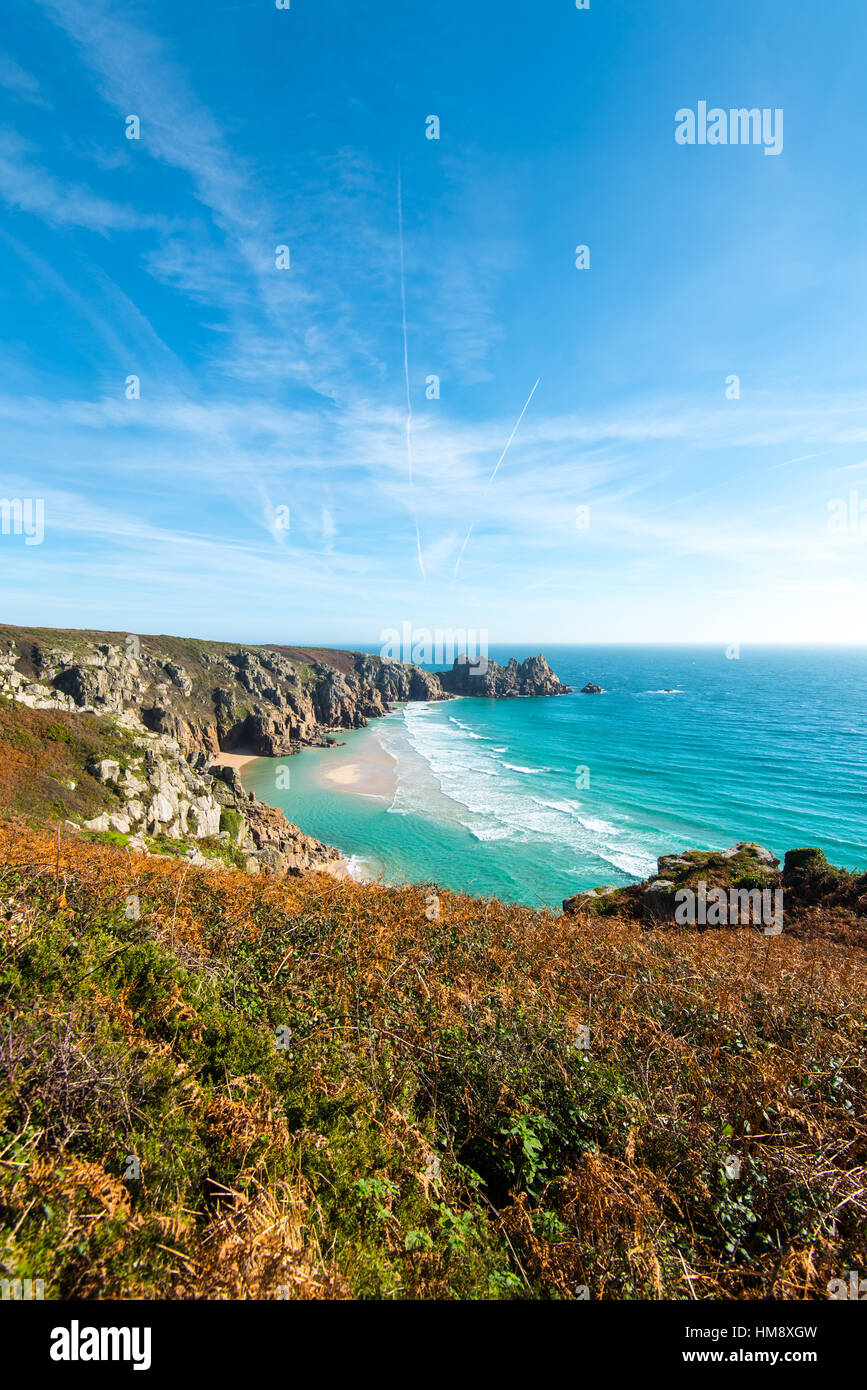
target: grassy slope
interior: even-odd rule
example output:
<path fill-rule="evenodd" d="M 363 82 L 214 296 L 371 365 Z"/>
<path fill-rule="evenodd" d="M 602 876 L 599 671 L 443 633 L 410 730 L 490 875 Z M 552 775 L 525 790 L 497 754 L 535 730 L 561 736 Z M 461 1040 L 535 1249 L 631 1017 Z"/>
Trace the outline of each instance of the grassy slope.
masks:
<path fill-rule="evenodd" d="M 811 939 L 765 938 L 747 930 L 691 933 L 603 917 L 588 922 L 440 892 L 441 916 L 429 921 L 425 886 L 393 891 L 314 877 L 285 883 L 192 869 L 6 822 L 0 826 L 0 1258 L 4 1272 L 46 1278 L 48 1296 L 572 1297 L 581 1284 L 595 1297 L 824 1297 L 826 1281 L 867 1263 L 863 1049 L 867 1007 L 864 932 L 830 945 L 817 922 Z M 122 1179 L 131 1154 L 141 1163 L 141 1180 Z M 729 1154 L 743 1162 L 739 1179 L 725 1176 Z M 139 898 L 139 920 L 126 920 L 129 894 Z M 579 1028 L 588 1023 L 590 1050 L 575 1047 Z"/>
<path fill-rule="evenodd" d="M 117 728 L 110 720 L 92 715 L 51 710 L 31 710 L 10 699 L 0 698 L 0 807 L 39 819 L 70 818 L 77 814 L 86 820 L 106 809 L 121 809 L 122 799 L 92 777 L 87 768 L 93 761 L 105 758 L 116 759 L 123 769 L 136 752 L 130 733 Z"/>

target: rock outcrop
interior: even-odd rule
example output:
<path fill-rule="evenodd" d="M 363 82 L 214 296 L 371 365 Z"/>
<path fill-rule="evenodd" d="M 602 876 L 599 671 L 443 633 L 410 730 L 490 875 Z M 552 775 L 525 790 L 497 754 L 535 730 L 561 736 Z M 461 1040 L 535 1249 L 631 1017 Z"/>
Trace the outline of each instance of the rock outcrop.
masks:
<path fill-rule="evenodd" d="M 394 702 L 444 700 L 461 693 L 491 696 L 554 695 L 566 692 L 542 656 L 501 667 L 489 662 L 481 678 L 464 662 L 439 676 L 413 665 L 361 653 L 285 647 L 264 648 L 173 638 L 0 627 L 0 693 L 31 709 L 100 715 L 128 735 L 134 752 L 123 764 L 115 757 L 99 756 L 87 770 L 105 793 L 104 808 L 75 827 L 92 833 L 121 835 L 138 850 L 169 841 L 173 852 L 185 845 L 221 845 L 252 872 L 296 874 L 329 864 L 339 853 L 304 834 L 278 810 L 249 799 L 236 771 L 214 765 L 219 753 L 242 747 L 258 755 L 282 757 L 305 747 L 333 744 L 336 731 L 360 727 L 388 712 Z"/>
<path fill-rule="evenodd" d="M 542 654 L 520 663 L 513 657 L 505 668 L 488 659 L 473 661 L 458 656 L 450 670 L 438 673 L 440 687 L 448 694 L 489 698 L 508 698 L 570 694 L 571 688 L 561 684 Z"/>
<path fill-rule="evenodd" d="M 158 853 L 167 840 L 173 842 L 173 853 L 187 845 L 189 855 L 198 863 L 220 864 L 221 850 L 230 850 L 230 862 L 241 863 L 251 872 L 295 875 L 322 868 L 339 858 L 338 851 L 314 839 L 289 822 L 281 811 L 253 800 L 245 790 L 236 769 L 209 765 L 208 754 L 198 753 L 188 762 L 178 744 L 164 734 L 146 733 L 133 737 L 134 754 L 122 766 L 116 759 L 98 759 L 87 770 L 111 794 L 108 809 L 81 823 L 80 829 L 99 834 L 111 833 L 123 836 L 131 848 L 144 853 Z M 215 853 L 206 858 L 196 847 L 205 841 Z"/>
<path fill-rule="evenodd" d="M 589 681 L 581 690 L 579 693 L 584 694 L 596 694 L 603 693 L 603 688 L 600 686 Z"/>
<path fill-rule="evenodd" d="M 268 872 L 294 876 L 326 867 L 327 863 L 339 859 L 338 851 L 301 832 L 297 827 L 288 822 L 280 810 L 259 802 L 249 802 L 243 812 L 252 846 L 252 858 Z"/>
<path fill-rule="evenodd" d="M 230 644 L 172 638 L 23 630 L 0 627 L 0 690 L 31 707 L 110 714 L 175 742 L 185 757 L 243 748 L 261 756 L 281 756 L 329 742 L 334 731 L 357 728 L 387 713 L 394 702 L 442 700 L 459 694 L 499 698 L 568 693 L 542 656 L 502 666 L 490 661 L 475 665 L 459 658 L 452 669 L 436 675 L 408 663 L 361 653 L 290 648 L 234 647 Z"/>
<path fill-rule="evenodd" d="M 563 900 L 563 913 L 589 925 L 597 917 L 609 917 L 631 923 L 635 928 L 758 930 L 771 937 L 784 931 L 808 940 L 817 933 L 848 947 L 858 936 L 859 924 L 867 919 L 867 873 L 831 866 L 821 848 L 800 848 L 787 851 L 782 869 L 776 854 L 755 842 L 742 841 L 722 851 L 690 850 L 659 856 L 656 873 L 643 881 L 619 887 L 606 886 L 583 891 Z"/>
<path fill-rule="evenodd" d="M 582 891 L 564 900 L 562 904 L 563 912 L 567 915 L 575 915 L 583 907 L 587 906 L 588 900 L 595 900 L 620 891 L 618 885 L 606 885 Z"/>
<path fill-rule="evenodd" d="M 728 891 L 759 892 L 777 890 L 784 882 L 779 871 L 780 860 L 769 850 L 753 842 L 740 842 L 723 851 L 692 850 L 662 855 L 657 859 L 657 872 L 642 882 L 619 888 L 609 886 L 585 891 L 563 900 L 564 914 L 575 915 L 586 910 L 593 912 L 626 910 L 628 915 L 636 915 L 651 923 L 674 923 L 679 891 L 688 889 L 697 894 L 719 888 Z"/>
<path fill-rule="evenodd" d="M 728 849 L 721 851 L 692 850 L 660 856 L 657 861 L 657 873 L 641 886 L 642 913 L 645 918 L 668 922 L 674 921 L 678 892 L 687 888 L 695 894 L 716 889 L 750 892 L 776 889 L 780 886 L 779 859 L 769 850 L 754 842 L 739 842 Z"/>

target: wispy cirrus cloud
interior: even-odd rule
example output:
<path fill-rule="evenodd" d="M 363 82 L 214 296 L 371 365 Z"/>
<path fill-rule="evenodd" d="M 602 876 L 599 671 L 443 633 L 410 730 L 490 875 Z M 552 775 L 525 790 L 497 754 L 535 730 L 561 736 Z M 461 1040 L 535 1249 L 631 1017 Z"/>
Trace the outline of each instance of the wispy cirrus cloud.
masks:
<path fill-rule="evenodd" d="M 359 93 L 352 53 L 332 68 L 320 61 L 322 16 L 304 26 L 254 5 L 228 10 L 203 40 L 197 20 L 159 0 L 142 12 L 95 0 L 39 0 L 60 71 L 33 87 L 17 67 L 6 72 L 28 135 L 0 141 L 0 195 L 7 205 L 24 326 L 3 352 L 0 423 L 21 490 L 47 479 L 65 510 L 40 550 L 47 597 L 65 559 L 70 584 L 91 584 L 134 607 L 146 587 L 153 607 L 181 589 L 214 597 L 214 623 L 283 602 L 297 636 L 298 605 L 330 605 L 342 639 L 347 607 L 375 624 L 382 605 L 448 607 L 480 600 L 479 619 L 522 612 L 522 593 L 552 594 L 551 631 L 563 635 L 574 604 L 601 625 L 615 594 L 634 588 L 638 607 L 675 592 L 776 593 L 774 575 L 841 581 L 858 560 L 854 541 L 831 543 L 824 522 L 832 470 L 857 470 L 867 436 L 867 408 L 856 390 L 804 388 L 796 374 L 779 392 L 757 349 L 743 401 L 724 404 L 718 359 L 734 357 L 765 306 L 754 280 L 749 314 L 726 341 L 701 344 L 713 381 L 691 382 L 692 362 L 652 382 L 656 343 L 681 342 L 689 276 L 669 285 L 661 251 L 656 262 L 669 302 L 649 305 L 624 255 L 617 189 L 605 216 L 604 195 L 579 203 L 573 185 L 580 142 L 537 110 L 543 91 L 507 111 L 495 76 L 480 61 L 471 90 L 451 89 L 434 62 L 437 96 L 391 72 L 395 92 Z M 594 274 L 577 289 L 570 251 L 583 218 L 595 224 Z M 355 31 L 370 73 L 379 72 L 388 5 Z M 64 138 L 51 140 L 38 105 L 43 91 L 64 96 Z M 418 112 L 452 103 L 441 148 L 425 143 Z M 519 404 L 540 372 L 546 383 L 498 468 Z M 403 298 L 396 179 L 400 162 L 404 197 Z M 133 112 L 141 119 L 141 141 L 125 141 L 122 123 Z M 407 389 L 412 403 L 412 480 L 407 477 Z M 291 271 L 276 269 L 275 247 L 291 246 Z M 140 377 L 141 399 L 125 399 L 127 373 Z M 429 372 L 441 378 L 442 398 L 424 395 Z M 590 507 L 589 529 L 576 529 L 576 506 Z M 587 385 L 596 350 L 607 365 Z M 291 509 L 291 528 L 276 524 L 282 507 Z M 455 568 L 470 525 L 473 542 Z M 339 58 L 344 34 L 329 37 Z"/>
<path fill-rule="evenodd" d="M 0 55 L 0 86 L 15 97 L 34 106 L 48 108 L 52 105 L 43 93 L 38 79 L 8 55 Z"/>
<path fill-rule="evenodd" d="M 33 147 L 9 130 L 0 130 L 0 197 L 11 206 L 40 217 L 51 226 L 70 226 L 84 228 L 104 235 L 116 231 L 166 230 L 169 224 L 167 219 L 160 215 L 146 214 L 96 195 L 84 186 L 68 185 L 29 159 Z"/>

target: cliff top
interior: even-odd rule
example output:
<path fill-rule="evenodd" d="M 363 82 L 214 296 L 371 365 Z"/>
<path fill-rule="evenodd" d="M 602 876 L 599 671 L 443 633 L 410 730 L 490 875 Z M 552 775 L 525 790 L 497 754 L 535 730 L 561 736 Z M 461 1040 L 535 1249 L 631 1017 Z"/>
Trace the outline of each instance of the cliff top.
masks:
<path fill-rule="evenodd" d="M 172 736 L 187 756 L 196 753 L 211 755 L 240 746 L 270 757 L 325 743 L 332 730 L 356 728 L 388 712 L 394 701 L 445 699 L 457 694 L 501 698 L 560 695 L 567 692 L 541 655 L 503 668 L 492 661 L 476 665 L 457 660 L 451 670 L 435 674 L 413 665 L 365 653 L 316 647 L 239 644 L 161 635 L 0 626 L 0 689 L 33 708 L 53 708 L 132 716 L 150 730 Z"/>

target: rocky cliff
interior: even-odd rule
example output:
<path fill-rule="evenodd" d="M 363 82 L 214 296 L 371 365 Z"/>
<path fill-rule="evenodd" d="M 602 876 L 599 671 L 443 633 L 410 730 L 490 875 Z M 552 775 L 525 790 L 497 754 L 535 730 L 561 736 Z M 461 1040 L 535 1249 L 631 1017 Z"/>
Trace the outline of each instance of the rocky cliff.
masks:
<path fill-rule="evenodd" d="M 252 872 L 295 874 L 329 866 L 339 853 L 304 834 L 279 811 L 247 796 L 237 771 L 216 764 L 219 754 L 239 747 L 264 756 L 287 756 L 302 747 L 334 743 L 334 734 L 386 714 L 393 702 L 446 699 L 459 694 L 496 696 L 560 694 L 565 691 L 542 656 L 504 668 L 490 662 L 483 673 L 460 662 L 440 676 L 397 661 L 346 651 L 290 647 L 253 647 L 159 636 L 0 627 L 0 693 L 21 716 L 8 735 L 31 750 L 30 776 L 45 787 L 29 808 L 44 806 L 83 833 L 118 838 L 138 851 L 184 853 L 200 864 L 228 856 Z M 67 750 L 63 769 L 58 762 L 58 747 Z M 59 713 L 63 723 L 51 723 L 50 711 Z"/>
<path fill-rule="evenodd" d="M 445 699 L 459 694 L 500 698 L 567 693 L 542 655 L 502 667 L 491 661 L 477 665 L 458 659 L 451 670 L 435 674 L 402 662 L 354 652 L 277 646 L 265 648 L 156 636 L 0 627 L 0 690 L 33 709 L 81 710 L 129 717 L 137 724 L 175 740 L 185 756 L 244 748 L 262 756 L 281 756 L 328 742 L 335 731 L 359 727 L 388 712 L 392 702 Z"/>
<path fill-rule="evenodd" d="M 86 832 L 122 838 L 132 850 L 150 854 L 166 849 L 171 853 L 185 852 L 194 863 L 219 865 L 221 860 L 244 866 L 250 873 L 265 872 L 294 875 L 326 867 L 339 858 L 338 851 L 308 836 L 287 820 L 282 811 L 255 801 L 244 789 L 236 769 L 208 765 L 209 756 L 200 752 L 188 762 L 175 741 L 162 734 L 132 735 L 127 756 L 91 760 L 86 770 L 106 791 L 106 807 L 95 816 L 82 820 L 78 827 Z M 68 819 L 67 824 L 72 829 L 77 823 Z"/>
<path fill-rule="evenodd" d="M 8 694 L 0 700 L 0 817 L 22 818 L 36 824 L 55 822 L 68 833 L 119 844 L 145 855 L 184 858 L 202 866 L 245 868 L 249 873 L 266 872 L 289 876 L 336 865 L 337 851 L 309 837 L 287 820 L 281 811 L 257 802 L 246 792 L 235 769 L 212 765 L 210 755 L 200 752 L 185 758 L 176 740 L 138 725 L 132 716 L 29 707 Z"/>
<path fill-rule="evenodd" d="M 513 657 L 505 668 L 490 660 L 475 662 L 459 657 L 455 661 L 452 669 L 439 673 L 439 683 L 445 694 L 491 698 L 506 698 L 570 694 L 571 688 L 560 683 L 542 654 L 520 663 Z"/>

